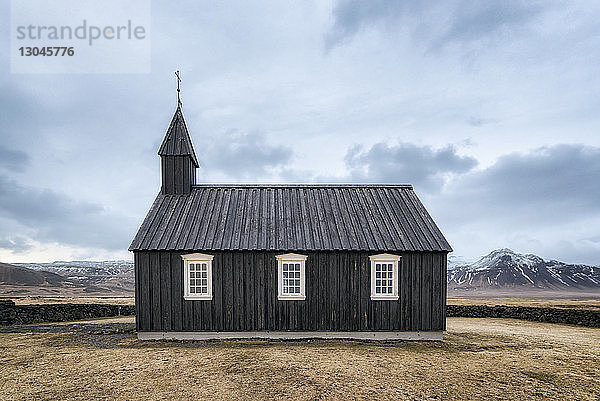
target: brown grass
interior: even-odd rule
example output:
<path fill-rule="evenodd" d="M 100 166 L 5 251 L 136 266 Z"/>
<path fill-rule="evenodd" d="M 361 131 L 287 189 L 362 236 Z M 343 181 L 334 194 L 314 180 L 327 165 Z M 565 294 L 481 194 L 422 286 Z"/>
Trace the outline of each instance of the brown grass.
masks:
<path fill-rule="evenodd" d="M 120 400 L 267 399 L 313 400 L 322 399 L 591 399 L 600 398 L 600 329 L 596 329 L 499 319 L 449 318 L 446 340 L 439 343 L 407 343 L 391 346 L 336 341 L 279 343 L 254 342 L 139 342 L 132 335 L 56 334 L 0 334 L 0 398 L 14 400 L 90 400 Z M 132 321 L 132 318 L 119 318 L 111 321 Z"/>
<path fill-rule="evenodd" d="M 563 308 L 600 310 L 600 299 L 544 299 L 525 299 L 503 298 L 492 298 L 448 298 L 447 301 L 448 305 L 497 305 L 520 306 L 540 307 Z"/>
<path fill-rule="evenodd" d="M 115 285 L 109 282 L 101 284 L 104 287 L 96 286 L 84 286 L 70 287 L 46 285 L 16 285 L 4 284 L 0 285 L 0 297 L 7 298 L 58 298 L 69 297 L 82 298 L 91 297 L 95 298 L 114 297 L 134 297 L 133 284 L 133 278 L 126 278 L 114 277 L 111 281 L 120 281 Z"/>
<path fill-rule="evenodd" d="M 83 297 L 75 296 L 77 297 L 61 296 L 53 297 L 31 296 L 26 297 L 0 297 L 0 299 L 9 299 L 14 301 L 18 305 L 34 305 L 57 304 L 73 303 L 74 304 L 103 304 L 126 305 L 134 305 L 135 301 L 134 297 L 118 297 L 114 296 L 106 297 Z"/>

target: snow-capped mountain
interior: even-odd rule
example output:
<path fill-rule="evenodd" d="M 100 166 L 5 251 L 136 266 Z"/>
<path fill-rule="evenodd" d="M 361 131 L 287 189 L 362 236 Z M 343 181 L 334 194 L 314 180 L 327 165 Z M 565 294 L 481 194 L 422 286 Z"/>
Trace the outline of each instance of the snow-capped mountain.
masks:
<path fill-rule="evenodd" d="M 547 261 L 538 256 L 530 254 L 520 254 L 506 248 L 493 251 L 473 263 L 455 264 L 448 268 L 448 289 L 503 288 L 509 288 L 513 287 L 539 289 L 579 289 L 600 288 L 600 267 L 566 263 L 553 260 Z"/>
<path fill-rule="evenodd" d="M 457 267 L 469 265 L 475 261 L 473 259 L 469 259 L 459 255 L 453 255 L 453 254 L 448 256 L 448 261 L 447 266 L 448 270 L 452 270 Z"/>

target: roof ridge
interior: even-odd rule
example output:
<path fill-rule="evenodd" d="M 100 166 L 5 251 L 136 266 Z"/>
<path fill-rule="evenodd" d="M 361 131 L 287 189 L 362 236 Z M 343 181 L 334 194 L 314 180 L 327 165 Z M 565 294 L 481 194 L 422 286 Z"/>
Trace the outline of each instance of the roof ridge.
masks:
<path fill-rule="evenodd" d="M 325 187 L 338 188 L 398 188 L 414 189 L 411 184 L 378 184 L 364 183 L 360 184 L 354 183 L 197 183 L 192 186 L 197 188 L 208 187 L 214 187 L 233 188 L 237 187 L 246 188 L 267 188 L 271 187 L 284 188 L 321 188 Z"/>

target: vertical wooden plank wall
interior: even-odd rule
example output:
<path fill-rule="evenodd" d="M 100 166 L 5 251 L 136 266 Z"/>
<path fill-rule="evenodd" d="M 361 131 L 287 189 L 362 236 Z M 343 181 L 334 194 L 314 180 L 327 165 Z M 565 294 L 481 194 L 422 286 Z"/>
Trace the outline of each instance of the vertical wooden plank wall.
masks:
<path fill-rule="evenodd" d="M 141 302 L 139 296 L 141 291 L 140 286 L 140 275 L 139 268 L 141 264 L 140 259 L 140 253 L 136 252 L 134 255 L 134 260 L 135 294 L 135 302 L 136 324 L 136 330 L 141 331 L 140 327 L 141 307 L 140 309 Z"/>
<path fill-rule="evenodd" d="M 192 186 L 196 183 L 196 179 L 195 175 L 196 169 L 190 156 L 161 156 L 161 168 L 162 192 L 166 194 L 190 194 Z"/>
<path fill-rule="evenodd" d="M 417 253 L 411 252 L 402 253 L 398 276 L 399 284 L 399 299 L 395 301 L 370 301 L 370 264 L 368 256 L 377 252 L 298 252 L 309 256 L 306 262 L 306 301 L 277 301 L 277 266 L 275 255 L 288 252 L 251 252 L 247 251 L 225 252 L 209 252 L 215 255 L 213 262 L 213 299 L 209 301 L 187 301 L 183 299 L 183 265 L 181 255 L 188 252 L 171 252 L 145 251 L 135 252 L 136 300 L 136 322 L 138 331 L 232 331 L 275 330 L 322 331 L 327 330 L 350 331 L 400 330 L 407 331 L 426 330 L 439 331 L 445 329 L 446 283 L 446 271 L 447 255 L 442 252 Z"/>

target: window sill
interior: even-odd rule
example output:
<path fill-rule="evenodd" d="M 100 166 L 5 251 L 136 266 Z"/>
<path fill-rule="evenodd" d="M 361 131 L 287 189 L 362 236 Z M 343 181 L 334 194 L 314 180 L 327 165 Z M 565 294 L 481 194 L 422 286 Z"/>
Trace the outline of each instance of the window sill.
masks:
<path fill-rule="evenodd" d="M 187 300 L 212 300 L 212 296 L 184 296 L 184 299 Z"/>
<path fill-rule="evenodd" d="M 283 301 L 304 300 L 306 299 L 306 296 L 278 296 L 278 300 Z"/>
<path fill-rule="evenodd" d="M 373 300 L 398 300 L 399 298 L 399 296 L 398 295 L 390 296 L 374 295 L 376 296 L 371 295 L 370 299 Z"/>

